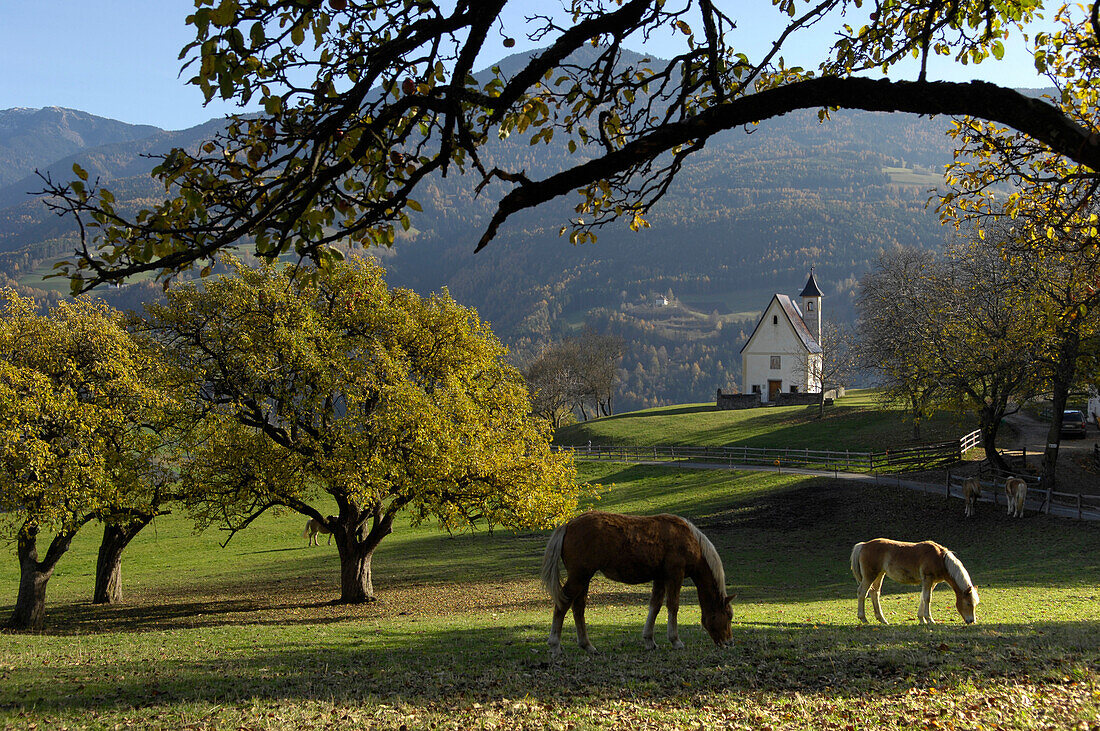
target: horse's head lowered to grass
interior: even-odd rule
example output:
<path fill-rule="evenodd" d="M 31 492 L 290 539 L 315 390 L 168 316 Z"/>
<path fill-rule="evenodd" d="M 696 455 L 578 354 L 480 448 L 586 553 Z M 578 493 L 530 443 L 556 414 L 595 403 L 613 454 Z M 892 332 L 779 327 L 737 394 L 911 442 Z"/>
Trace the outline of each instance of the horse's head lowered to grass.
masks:
<path fill-rule="evenodd" d="M 734 598 L 733 596 L 726 596 L 720 603 L 717 609 L 708 610 L 706 606 L 702 604 L 702 624 L 704 628 L 718 647 L 732 645 L 732 618 L 733 614 L 731 604 Z"/>
<path fill-rule="evenodd" d="M 717 646 L 725 646 L 732 643 L 732 596 L 727 596 L 723 564 L 713 544 L 694 524 L 685 520 L 695 540 L 702 558 L 701 564 L 693 578 L 697 587 L 702 617 L 702 624 Z"/>
<path fill-rule="evenodd" d="M 955 555 L 949 551 L 944 558 L 944 564 L 949 576 L 949 582 L 956 593 L 956 608 L 960 615 L 967 624 L 976 623 L 976 608 L 980 601 L 977 590 L 974 586 L 966 569 Z"/>

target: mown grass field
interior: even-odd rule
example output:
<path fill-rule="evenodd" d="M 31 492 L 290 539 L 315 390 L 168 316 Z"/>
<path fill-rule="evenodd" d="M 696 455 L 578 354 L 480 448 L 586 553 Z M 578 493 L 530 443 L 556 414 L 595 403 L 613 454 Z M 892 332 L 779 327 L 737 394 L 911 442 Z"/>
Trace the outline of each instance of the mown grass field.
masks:
<path fill-rule="evenodd" d="M 590 440 L 595 445 L 663 445 L 708 446 L 743 445 L 755 447 L 782 447 L 863 451 L 879 451 L 913 443 L 912 423 L 901 409 L 883 407 L 872 390 L 854 390 L 825 409 L 821 419 L 817 407 L 793 406 L 735 410 L 716 410 L 713 403 L 671 406 L 626 413 L 570 425 L 559 429 L 554 437 L 557 444 L 584 445 Z M 922 426 L 921 441 L 928 442 L 954 439 L 976 428 L 976 421 L 944 412 L 936 415 Z"/>
<path fill-rule="evenodd" d="M 733 649 L 716 650 L 702 630 L 691 585 L 684 592 L 680 623 L 686 650 L 669 650 L 658 619 L 658 651 L 645 652 L 639 637 L 649 590 L 596 580 L 588 611 L 591 636 L 601 655 L 582 655 L 567 624 L 561 661 L 551 662 L 545 644 L 551 608 L 535 577 L 547 534 L 498 532 L 446 536 L 427 528 L 401 527 L 383 543 L 374 560 L 378 602 L 363 606 L 334 606 L 338 565 L 332 547 L 306 548 L 298 516 L 270 516 L 220 549 L 215 534 L 193 535 L 182 516 L 164 518 L 137 538 L 124 559 L 127 605 L 105 608 L 89 606 L 97 534 L 82 534 L 50 584 L 48 631 L 42 635 L 0 635 L 0 724 L 7 728 L 596 728 L 1064 728 L 1100 722 L 1100 528 L 1036 516 L 1013 522 L 984 504 L 976 520 L 965 521 L 958 500 L 786 475 L 601 464 L 583 467 L 584 478 L 605 484 L 598 506 L 627 513 L 675 512 L 692 517 L 715 542 L 724 558 L 731 592 L 736 593 Z M 848 558 L 853 542 L 881 535 L 904 539 L 934 538 L 955 550 L 970 570 L 983 597 L 977 626 L 963 625 L 944 586 L 933 595 L 934 628 L 915 624 L 916 592 L 887 582 L 883 605 L 892 625 L 858 627 Z M 0 566 L 0 590 L 13 599 L 17 582 L 13 555 Z"/>

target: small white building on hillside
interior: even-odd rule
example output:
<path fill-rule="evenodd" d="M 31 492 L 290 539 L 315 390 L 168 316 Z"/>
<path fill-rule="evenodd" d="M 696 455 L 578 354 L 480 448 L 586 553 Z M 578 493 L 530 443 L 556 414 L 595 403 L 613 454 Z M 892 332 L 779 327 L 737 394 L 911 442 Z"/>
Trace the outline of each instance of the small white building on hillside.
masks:
<path fill-rule="evenodd" d="M 822 293 L 811 270 L 807 283 L 796 301 L 785 294 L 774 294 L 748 340 L 741 349 L 742 365 L 742 393 L 758 394 L 763 404 L 775 401 L 779 393 L 819 393 L 821 389 L 821 373 L 822 349 L 820 345 Z"/>

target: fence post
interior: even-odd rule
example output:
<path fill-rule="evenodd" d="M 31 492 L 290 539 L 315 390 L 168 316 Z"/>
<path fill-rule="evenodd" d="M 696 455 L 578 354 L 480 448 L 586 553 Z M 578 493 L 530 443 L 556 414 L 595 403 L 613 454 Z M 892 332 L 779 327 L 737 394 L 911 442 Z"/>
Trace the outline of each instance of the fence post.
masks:
<path fill-rule="evenodd" d="M 946 476 L 945 487 L 945 497 L 950 498 L 951 476 L 951 471 L 947 470 Z"/>
<path fill-rule="evenodd" d="M 1052 488 L 1048 487 L 1046 491 L 1047 492 L 1046 501 L 1047 514 L 1050 515 L 1051 513 Z"/>
<path fill-rule="evenodd" d="M 1082 494 L 1078 492 L 1077 497 L 1077 516 L 1078 520 L 1082 520 L 1083 516 L 1082 515 Z"/>

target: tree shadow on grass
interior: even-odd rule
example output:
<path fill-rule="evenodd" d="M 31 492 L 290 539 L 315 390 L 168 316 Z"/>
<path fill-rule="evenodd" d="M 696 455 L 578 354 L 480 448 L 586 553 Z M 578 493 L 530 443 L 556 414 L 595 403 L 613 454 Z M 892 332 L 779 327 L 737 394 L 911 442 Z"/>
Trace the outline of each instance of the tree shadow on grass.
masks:
<path fill-rule="evenodd" d="M 762 491 L 726 492 L 702 499 L 685 491 L 664 493 L 655 511 L 684 512 L 713 540 L 724 562 L 729 589 L 741 602 L 793 604 L 844 599 L 854 602 L 855 588 L 848 561 L 854 542 L 882 536 L 903 540 L 935 540 L 957 552 L 980 590 L 1100 586 L 1100 526 L 1035 515 L 1016 521 L 992 510 L 969 520 L 962 515 L 962 502 L 894 487 L 856 484 L 817 477 Z M 322 625 L 349 620 L 386 618 L 404 613 L 435 614 L 475 611 L 545 611 L 549 616 L 549 603 L 536 582 L 547 533 L 482 532 L 451 537 L 424 535 L 383 543 L 374 564 L 379 602 L 368 605 L 331 605 L 339 592 L 338 560 L 335 555 L 289 551 L 277 574 L 258 579 L 232 573 L 194 585 L 152 586 L 126 593 L 133 604 L 103 607 L 85 603 L 47 604 L 49 634 L 96 634 L 243 625 Z M 593 586 L 592 609 L 613 605 L 636 606 L 641 622 L 648 598 L 648 586 L 625 587 L 600 579 Z M 631 465 L 613 473 L 612 478 L 628 482 L 661 469 Z M 934 612 L 954 614 L 943 587 L 934 596 Z M 910 594 L 915 605 L 915 590 L 886 581 L 884 594 Z M 687 582 L 682 600 L 685 605 L 696 605 L 694 588 Z"/>
<path fill-rule="evenodd" d="M 255 625 L 284 626 L 302 624 L 328 624 L 345 621 L 349 618 L 330 611 L 334 604 L 330 601 L 305 602 L 283 601 L 281 597 L 238 596 L 230 599 L 210 599 L 183 602 L 145 603 L 129 605 L 99 605 L 83 602 L 47 606 L 48 616 L 46 634 L 69 635 L 85 635 L 193 629 L 211 627 Z"/>
<path fill-rule="evenodd" d="M 429 704 L 442 710 L 465 708 L 472 702 L 526 697 L 546 702 L 587 704 L 627 700 L 654 703 L 663 699 L 690 701 L 700 693 L 807 692 L 839 697 L 901 692 L 909 688 L 968 686 L 978 678 L 1053 683 L 1083 667 L 1094 672 L 1100 665 L 1095 622 L 1060 622 L 959 628 L 811 626 L 787 624 L 735 628 L 733 648 L 716 649 L 699 627 L 681 629 L 687 649 L 673 652 L 662 639 L 658 651 L 643 651 L 636 628 L 591 624 L 592 639 L 602 653 L 588 656 L 563 636 L 563 657 L 551 661 L 545 645 L 545 628 L 531 624 L 422 631 L 403 625 L 365 627 L 360 635 L 346 637 L 263 635 L 253 644 L 213 648 L 184 661 L 161 662 L 152 657 L 98 652 L 74 666 L 35 667 L 36 658 L 29 656 L 8 669 L 0 689 L 0 710 L 102 711 L 196 703 L 227 704 L 261 701 L 317 701 L 341 704 Z"/>

